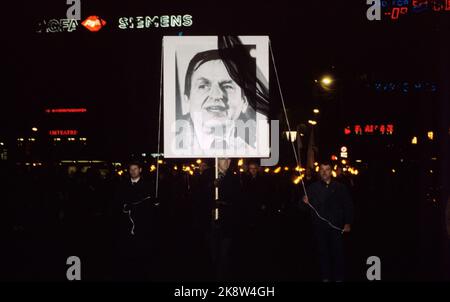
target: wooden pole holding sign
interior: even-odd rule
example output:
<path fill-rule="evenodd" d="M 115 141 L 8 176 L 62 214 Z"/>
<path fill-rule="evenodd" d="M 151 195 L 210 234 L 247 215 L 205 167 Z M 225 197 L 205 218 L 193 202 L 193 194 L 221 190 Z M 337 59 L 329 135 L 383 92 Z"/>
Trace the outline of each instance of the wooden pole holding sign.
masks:
<path fill-rule="evenodd" d="M 219 176 L 218 162 L 218 158 L 216 156 L 215 161 L 215 179 L 217 180 Z M 216 186 L 215 189 L 215 200 L 218 200 L 219 198 L 218 194 L 219 196 L 218 186 Z"/>
<path fill-rule="evenodd" d="M 214 216 L 214 220 L 218 220 L 219 216 L 218 199 L 219 201 L 219 193 L 218 182 L 217 185 L 215 187 L 215 201 Z M 218 159 L 216 156 L 215 161 L 215 180 L 218 180 L 219 176 Z"/>

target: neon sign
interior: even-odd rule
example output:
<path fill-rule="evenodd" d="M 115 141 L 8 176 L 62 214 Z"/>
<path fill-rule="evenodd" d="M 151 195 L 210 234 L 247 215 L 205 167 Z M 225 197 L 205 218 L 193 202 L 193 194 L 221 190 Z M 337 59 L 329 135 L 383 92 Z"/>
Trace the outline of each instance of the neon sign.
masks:
<path fill-rule="evenodd" d="M 405 81 L 400 82 L 384 81 L 377 81 L 373 83 L 373 88 L 378 92 L 400 92 L 404 93 L 415 92 L 437 92 L 437 84 L 433 82 L 425 81 L 417 81 L 413 82 Z"/>
<path fill-rule="evenodd" d="M 70 32 L 72 32 L 76 30 L 78 25 L 78 21 L 75 19 L 52 19 L 50 20 L 42 20 L 42 21 L 38 23 L 36 32 L 39 33 L 44 33 L 42 32 L 49 33 Z"/>
<path fill-rule="evenodd" d="M 349 126 L 345 127 L 344 132 L 345 135 L 352 135 L 350 134 L 359 135 L 392 135 L 394 131 L 394 125 L 392 124 L 368 124 L 364 125 L 356 124 L 357 125 Z"/>
<path fill-rule="evenodd" d="M 87 112 L 87 109 L 85 108 L 53 108 L 49 109 L 45 109 L 45 112 L 48 113 L 83 113 Z"/>
<path fill-rule="evenodd" d="M 161 27 L 165 28 L 170 27 L 189 27 L 193 25 L 192 15 L 173 15 L 151 16 L 122 17 L 120 17 L 118 21 L 118 25 L 119 29 L 145 29 L 153 27 L 156 28 Z"/>
<path fill-rule="evenodd" d="M 382 0 L 381 3 L 381 7 L 385 10 L 384 15 L 389 16 L 391 20 L 398 20 L 400 16 L 405 15 L 412 13 L 416 14 L 428 11 L 437 12 L 450 11 L 450 0 L 389 0 Z"/>
<path fill-rule="evenodd" d="M 78 135 L 78 130 L 50 130 L 49 133 L 50 136 L 73 136 Z"/>
<path fill-rule="evenodd" d="M 193 25 L 193 19 L 192 15 L 186 14 L 184 15 L 171 15 L 149 16 L 139 16 L 119 17 L 117 22 L 118 24 L 118 28 L 122 30 L 135 29 L 162 28 L 189 27 Z M 43 20 L 38 22 L 36 32 L 39 33 L 50 33 L 73 32 L 78 28 L 79 24 L 77 19 L 52 19 L 48 20 Z M 85 19 L 81 24 L 88 30 L 92 32 L 97 32 L 106 25 L 106 21 L 102 18 L 94 15 Z"/>
<path fill-rule="evenodd" d="M 106 21 L 97 16 L 89 16 L 88 18 L 84 20 L 81 24 L 90 31 L 92 32 L 96 32 L 98 31 L 106 25 Z"/>

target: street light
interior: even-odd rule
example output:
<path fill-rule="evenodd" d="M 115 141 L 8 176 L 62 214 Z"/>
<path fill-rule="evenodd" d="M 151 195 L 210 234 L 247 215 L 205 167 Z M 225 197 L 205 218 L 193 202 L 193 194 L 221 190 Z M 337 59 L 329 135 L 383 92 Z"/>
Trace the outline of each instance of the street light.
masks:
<path fill-rule="evenodd" d="M 315 114 L 319 114 L 320 110 L 319 112 L 319 109 L 315 108 L 314 110 L 313 108 L 313 111 Z"/>
<path fill-rule="evenodd" d="M 37 132 L 38 130 L 38 128 L 37 127 L 33 127 L 30 129 L 34 132 Z"/>
<path fill-rule="evenodd" d="M 333 79 L 329 76 L 324 76 L 323 78 L 322 76 L 321 82 L 322 84 L 327 86 L 331 84 L 333 81 Z"/>
<path fill-rule="evenodd" d="M 284 133 L 286 137 L 287 140 L 291 142 L 295 142 L 297 137 L 297 131 L 285 131 Z"/>
<path fill-rule="evenodd" d="M 330 92 L 334 91 L 335 87 L 334 83 L 335 81 L 335 80 L 332 76 L 328 75 L 323 75 L 319 81 L 320 82 L 318 82 L 321 88 L 326 92 Z"/>
<path fill-rule="evenodd" d="M 312 120 L 308 120 L 308 123 L 312 125 L 316 125 L 318 123 L 316 121 Z"/>

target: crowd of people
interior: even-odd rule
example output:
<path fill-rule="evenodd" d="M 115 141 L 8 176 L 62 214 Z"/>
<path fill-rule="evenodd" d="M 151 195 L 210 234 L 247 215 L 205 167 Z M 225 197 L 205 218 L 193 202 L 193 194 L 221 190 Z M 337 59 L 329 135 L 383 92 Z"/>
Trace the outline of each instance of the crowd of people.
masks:
<path fill-rule="evenodd" d="M 342 177 L 339 181 L 331 176 L 331 165 L 325 162 L 320 165 L 320 174 L 305 179 L 308 195 L 304 197 L 303 185 L 292 183 L 296 172 L 273 174 L 264 173 L 258 163 L 251 161 L 240 167 L 232 160 L 220 158 L 218 178 L 212 164 L 203 160 L 192 174 L 161 165 L 151 173 L 145 164 L 135 161 L 128 163 L 125 175 L 120 176 L 116 173 L 101 174 L 99 168 L 91 167 L 85 172 L 68 173 L 59 166 L 55 168 L 14 168 L 13 173 L 3 168 L 2 181 L 6 185 L 1 222 L 5 240 L 2 260 L 4 269 L 1 278 L 5 280 L 65 280 L 66 258 L 75 255 L 81 259 L 83 280 L 131 281 L 168 280 L 307 280 L 344 281 L 344 260 L 342 240 L 349 231 L 352 218 L 351 181 Z M 319 219 L 308 205 L 313 205 L 328 222 Z M 329 227 L 328 221 L 346 233 Z"/>

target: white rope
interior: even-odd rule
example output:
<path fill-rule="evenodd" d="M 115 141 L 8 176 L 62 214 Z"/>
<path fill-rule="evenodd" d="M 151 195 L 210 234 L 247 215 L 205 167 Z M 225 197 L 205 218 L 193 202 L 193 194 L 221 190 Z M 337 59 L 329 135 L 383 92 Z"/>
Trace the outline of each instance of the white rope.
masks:
<path fill-rule="evenodd" d="M 135 235 L 134 231 L 135 227 L 135 224 L 133 219 L 132 218 L 131 213 L 131 209 L 127 211 L 126 212 L 124 208 L 123 212 L 128 214 L 128 217 L 132 224 L 131 233 L 131 235 Z M 125 204 L 124 207 L 125 209 Z"/>
<path fill-rule="evenodd" d="M 286 121 L 287 126 L 290 133 L 291 129 L 289 121 L 282 91 L 280 82 L 276 65 L 273 52 L 272 46 L 269 40 L 269 44 L 270 52 L 271 56 L 278 88 Z M 320 219 L 326 222 L 331 227 L 342 232 L 343 234 L 343 229 L 336 226 L 330 221 L 322 217 L 314 207 L 310 204 L 306 188 L 302 177 L 301 179 L 302 186 L 305 195 L 308 200 L 308 204 L 318 217 Z M 300 170 L 301 165 L 300 154 L 297 154 L 293 140 L 291 144 L 296 162 L 297 164 L 299 176 L 301 176 L 301 168 Z"/>
<path fill-rule="evenodd" d="M 309 203 L 308 204 L 320 219 L 328 223 L 328 225 L 334 229 L 335 229 L 342 232 L 343 234 L 343 229 L 340 228 L 331 223 L 330 221 L 322 217 L 314 207 Z"/>
<path fill-rule="evenodd" d="M 126 208 L 127 206 L 132 205 L 137 205 L 141 203 L 146 200 L 151 198 L 151 196 L 148 196 L 138 201 L 129 203 L 124 203 L 123 206 L 123 213 L 128 214 L 128 217 L 132 225 L 131 232 L 130 230 L 131 235 L 135 235 L 134 231 L 135 227 L 135 223 L 131 215 L 131 206 L 127 211 Z"/>

